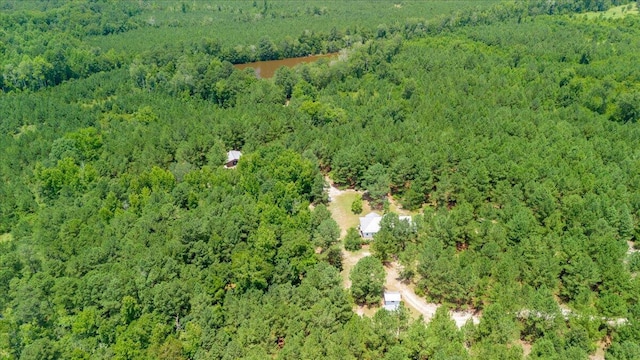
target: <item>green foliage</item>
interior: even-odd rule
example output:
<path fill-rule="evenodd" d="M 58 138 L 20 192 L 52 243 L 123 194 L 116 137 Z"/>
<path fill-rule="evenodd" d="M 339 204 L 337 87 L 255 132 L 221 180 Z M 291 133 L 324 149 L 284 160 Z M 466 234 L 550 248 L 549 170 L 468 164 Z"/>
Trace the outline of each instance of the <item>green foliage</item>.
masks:
<path fill-rule="evenodd" d="M 435 358 L 447 358 L 466 359 L 469 357 L 464 348 L 463 341 L 463 336 L 449 316 L 449 310 L 446 306 L 442 306 L 437 309 L 433 318 L 427 328 L 426 340 L 424 345 L 427 353 Z"/>
<path fill-rule="evenodd" d="M 527 310 L 520 313 L 524 326 L 521 333 L 527 341 L 532 341 L 544 337 L 548 334 L 553 334 L 560 330 L 563 326 L 563 316 L 551 292 L 545 288 L 536 290 L 527 306 Z"/>
<path fill-rule="evenodd" d="M 634 252 L 630 255 L 629 260 L 629 270 L 632 272 L 639 272 L 640 270 L 640 252 Z"/>
<path fill-rule="evenodd" d="M 289 68 L 285 66 L 283 66 L 276 70 L 274 77 L 274 83 L 282 89 L 284 95 L 287 99 L 291 98 L 293 91 L 294 86 L 299 82 L 298 74 L 293 71 Z"/>
<path fill-rule="evenodd" d="M 352 213 L 357 214 L 361 214 L 363 210 L 363 203 L 362 198 L 361 196 L 357 196 L 354 200 L 351 205 L 351 209 Z"/>
<path fill-rule="evenodd" d="M 351 251 L 357 251 L 361 249 L 362 245 L 362 239 L 357 229 L 352 227 L 347 230 L 347 233 L 344 239 L 344 246 L 346 250 Z"/>
<path fill-rule="evenodd" d="M 386 262 L 391 259 L 397 248 L 395 243 L 395 239 L 391 233 L 388 229 L 382 229 L 374 235 L 373 241 L 371 245 L 372 254 L 381 261 Z"/>
<path fill-rule="evenodd" d="M 477 341 L 485 341 L 492 344 L 507 344 L 513 340 L 514 340 L 518 331 L 514 316 L 505 311 L 501 304 L 491 304 L 485 309 L 481 323 L 479 325 L 476 333 Z"/>
<path fill-rule="evenodd" d="M 617 101 L 616 109 L 611 117 L 616 121 L 624 123 L 631 122 L 636 123 L 640 118 L 640 92 L 636 92 L 630 93 L 622 93 Z"/>
<path fill-rule="evenodd" d="M 457 306 L 472 303 L 476 294 L 476 290 L 478 283 L 478 275 L 473 263 L 469 263 L 467 255 L 456 256 L 452 249 L 448 249 L 442 250 L 438 244 L 430 244 L 424 248 L 419 261 L 417 272 L 422 278 L 418 284 L 430 297 L 438 301 L 453 304 Z"/>
<path fill-rule="evenodd" d="M 374 257 L 368 256 L 358 261 L 358 262 L 351 271 L 349 277 L 352 283 L 351 288 L 351 293 L 356 303 L 360 304 L 373 305 L 378 303 L 381 299 L 385 277 L 385 271 L 381 261 Z"/>
<path fill-rule="evenodd" d="M 340 271 L 344 270 L 343 269 L 343 257 L 341 248 L 338 246 L 330 246 L 326 251 L 321 254 L 320 258 L 324 260 L 331 265 Z"/>
<path fill-rule="evenodd" d="M 637 240 L 640 205 L 638 170 L 638 20 L 633 15 L 618 19 L 581 18 L 572 13 L 600 10 L 626 1 L 496 2 L 381 1 L 361 3 L 294 0 L 289 2 L 206 2 L 6 1 L 0 5 L 0 119 L 0 358 L 147 358 L 151 359 L 264 358 L 390 359 L 395 358 L 521 358 L 518 338 L 533 342 L 531 359 L 584 359 L 606 335 L 612 339 L 606 357 L 632 360 L 639 356 L 637 255 L 628 255 L 627 241 Z M 352 295 L 358 303 L 377 304 L 385 274 L 380 260 L 400 259 L 408 279 L 415 270 L 418 292 L 437 302 L 482 310 L 481 323 L 458 331 L 443 305 L 429 324 L 409 320 L 406 308 L 396 313 L 379 312 L 372 318 L 356 316 L 340 275 L 343 254 L 336 244 L 340 231 L 323 203 L 326 172 L 336 183 L 366 190 L 374 206 L 383 206 L 387 215 L 370 249 L 377 258 L 366 257 L 352 270 Z M 341 51 L 336 58 L 279 70 L 272 81 L 235 69 L 231 63 Z M 389 192 L 407 209 L 425 209 L 410 225 L 390 213 Z M 238 167 L 228 171 L 221 166 L 228 149 L 241 149 L 244 155 Z M 361 245 L 355 229 L 349 229 L 344 247 L 355 250 Z M 559 314 L 558 302 L 572 310 L 568 320 Z"/>
<path fill-rule="evenodd" d="M 424 193 L 418 189 L 416 184 L 413 184 L 405 193 L 403 198 L 401 200 L 402 207 L 408 210 L 416 210 L 421 207 L 424 202 Z"/>
<path fill-rule="evenodd" d="M 379 164 L 373 164 L 363 175 L 363 185 L 371 199 L 370 203 L 372 206 L 379 209 L 389 192 L 390 186 L 389 188 L 390 180 L 383 165 Z"/>
<path fill-rule="evenodd" d="M 320 223 L 313 237 L 314 241 L 316 245 L 326 249 L 336 242 L 338 239 L 340 234 L 340 230 L 336 222 L 332 219 L 327 219 Z"/>
<path fill-rule="evenodd" d="M 81 167 L 76 164 L 72 158 L 68 157 L 58 161 L 55 167 L 48 168 L 36 167 L 36 172 L 40 185 L 41 192 L 44 197 L 50 199 L 54 199 L 60 195 L 63 191 L 67 194 L 72 194 L 76 192 L 85 190 L 89 184 L 93 182 L 97 176 L 96 171 L 91 165 Z"/>

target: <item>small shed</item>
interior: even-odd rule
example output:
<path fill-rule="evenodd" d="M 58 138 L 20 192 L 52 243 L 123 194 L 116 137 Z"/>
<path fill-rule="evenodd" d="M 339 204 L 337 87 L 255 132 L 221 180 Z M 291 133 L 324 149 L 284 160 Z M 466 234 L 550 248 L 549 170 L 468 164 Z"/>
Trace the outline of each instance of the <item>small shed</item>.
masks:
<path fill-rule="evenodd" d="M 242 154 L 240 151 L 234 150 L 232 150 L 227 153 L 227 159 L 225 165 L 226 168 L 231 168 L 236 166 Z"/>
<path fill-rule="evenodd" d="M 380 231 L 380 223 L 382 216 L 374 212 L 372 212 L 363 217 L 359 217 L 360 223 L 359 228 L 361 237 L 365 239 L 372 239 L 375 234 Z"/>
<path fill-rule="evenodd" d="M 383 308 L 388 311 L 394 311 L 398 309 L 400 305 L 401 299 L 401 294 L 398 292 L 384 292 L 384 299 Z"/>

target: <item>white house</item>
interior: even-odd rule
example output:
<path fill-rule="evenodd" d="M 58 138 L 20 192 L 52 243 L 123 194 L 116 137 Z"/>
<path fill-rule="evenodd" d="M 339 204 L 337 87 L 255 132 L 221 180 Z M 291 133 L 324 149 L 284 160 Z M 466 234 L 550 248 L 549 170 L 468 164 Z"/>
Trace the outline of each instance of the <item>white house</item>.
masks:
<path fill-rule="evenodd" d="M 360 224 L 359 228 L 361 237 L 365 239 L 372 239 L 375 234 L 380 231 L 380 224 L 383 217 L 375 212 L 372 212 L 364 217 L 360 217 Z M 399 216 L 399 221 L 407 221 L 410 225 L 412 222 L 412 218 L 409 216 Z"/>
<path fill-rule="evenodd" d="M 372 239 L 374 235 L 380 230 L 380 224 L 382 216 L 374 212 L 371 212 L 364 217 L 360 217 L 360 224 L 359 228 L 361 236 L 366 239 Z"/>
<path fill-rule="evenodd" d="M 401 294 L 398 292 L 384 292 L 384 299 L 383 308 L 388 311 L 394 311 L 398 309 L 401 301 Z"/>
<path fill-rule="evenodd" d="M 236 166 L 242 154 L 240 151 L 234 150 L 232 150 L 227 153 L 227 160 L 225 164 L 225 168 L 230 168 Z"/>

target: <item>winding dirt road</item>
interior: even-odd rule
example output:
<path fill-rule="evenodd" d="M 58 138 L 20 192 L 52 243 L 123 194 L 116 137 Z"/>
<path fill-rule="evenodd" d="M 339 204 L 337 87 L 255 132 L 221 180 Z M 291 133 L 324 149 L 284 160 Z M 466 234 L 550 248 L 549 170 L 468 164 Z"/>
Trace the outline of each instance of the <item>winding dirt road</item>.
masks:
<path fill-rule="evenodd" d="M 393 262 L 386 266 L 387 273 L 385 289 L 400 292 L 403 300 L 405 304 L 414 309 L 421 314 L 427 323 L 432 319 L 440 305 L 435 303 L 429 303 L 423 298 L 415 294 L 414 285 L 400 280 L 399 271 L 399 264 Z M 467 321 L 471 320 L 477 325 L 480 320 L 479 316 L 469 311 L 450 311 L 450 315 L 452 319 L 460 329 Z"/>
<path fill-rule="evenodd" d="M 386 277 L 385 289 L 387 290 L 400 292 L 402 299 L 405 303 L 407 305 L 419 312 L 424 318 L 426 322 L 430 321 L 439 306 L 438 304 L 428 303 L 422 298 L 416 295 L 413 289 L 413 285 L 411 285 L 404 283 L 400 280 L 398 264 L 395 262 L 389 264 L 385 267 L 387 272 Z"/>

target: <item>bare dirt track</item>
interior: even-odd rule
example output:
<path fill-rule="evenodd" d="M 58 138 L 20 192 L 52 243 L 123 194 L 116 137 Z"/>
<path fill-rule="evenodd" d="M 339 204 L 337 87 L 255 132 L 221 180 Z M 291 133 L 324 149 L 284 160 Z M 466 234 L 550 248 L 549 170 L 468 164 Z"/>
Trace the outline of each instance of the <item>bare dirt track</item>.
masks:
<path fill-rule="evenodd" d="M 363 258 L 371 255 L 367 247 L 357 252 L 350 252 L 343 249 L 342 251 L 343 259 L 343 270 L 341 274 L 343 278 L 343 284 L 346 289 L 351 288 L 351 282 L 349 278 L 350 272 L 358 261 Z"/>
<path fill-rule="evenodd" d="M 387 272 L 386 278 L 385 289 L 387 290 L 400 292 L 403 300 L 405 304 L 414 309 L 424 317 L 424 320 L 428 322 L 434 316 L 439 305 L 432 303 L 428 303 L 422 298 L 416 295 L 413 288 L 413 285 L 406 283 L 400 280 L 398 264 L 396 262 L 392 262 L 385 267 Z"/>

